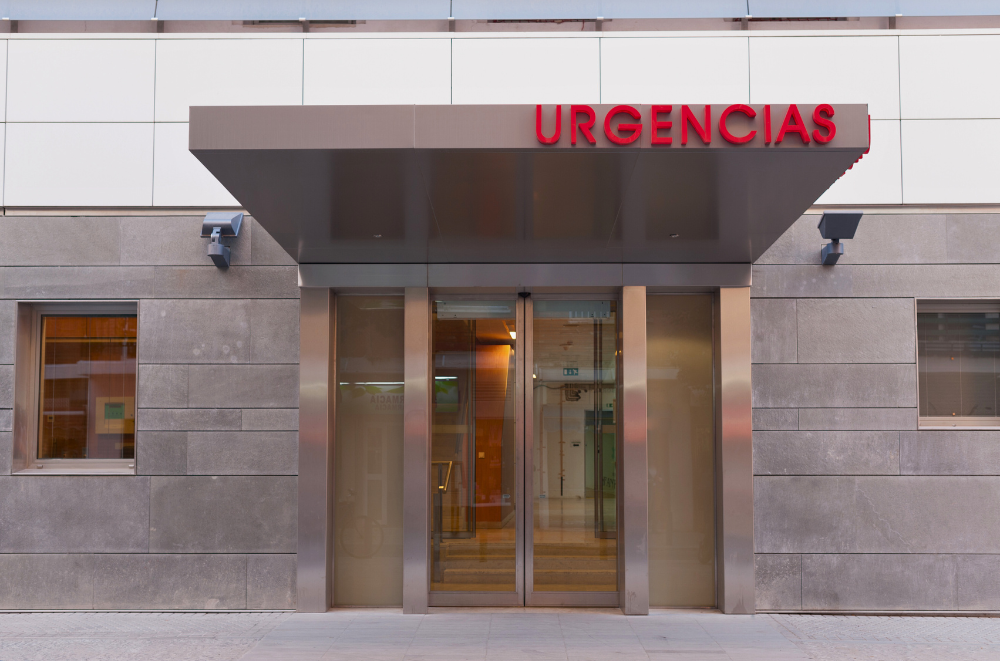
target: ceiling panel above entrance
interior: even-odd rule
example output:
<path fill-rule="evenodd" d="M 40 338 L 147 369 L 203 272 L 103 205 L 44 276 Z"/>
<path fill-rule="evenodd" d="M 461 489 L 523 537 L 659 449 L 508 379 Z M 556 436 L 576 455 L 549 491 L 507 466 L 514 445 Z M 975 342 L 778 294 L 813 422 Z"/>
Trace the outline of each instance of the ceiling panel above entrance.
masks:
<path fill-rule="evenodd" d="M 864 105 L 594 106 L 402 106 L 192 107 L 189 149 L 299 263 L 750 263 L 762 254 L 811 204 L 869 148 L 867 109 Z"/>

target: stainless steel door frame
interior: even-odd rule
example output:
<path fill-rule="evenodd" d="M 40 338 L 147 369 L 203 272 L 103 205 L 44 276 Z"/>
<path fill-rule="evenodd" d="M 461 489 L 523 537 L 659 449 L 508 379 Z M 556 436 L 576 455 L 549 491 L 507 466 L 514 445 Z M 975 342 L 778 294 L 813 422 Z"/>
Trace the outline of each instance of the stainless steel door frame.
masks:
<path fill-rule="evenodd" d="M 517 498 L 515 505 L 515 570 L 516 592 L 470 591 L 466 592 L 450 591 L 430 591 L 428 582 L 428 598 L 430 606 L 524 606 L 525 549 L 524 540 L 525 529 L 523 512 L 524 506 L 524 427 L 523 422 L 525 418 L 524 397 L 515 396 L 515 494 Z M 517 336 L 515 340 L 515 388 L 525 389 L 525 362 L 524 358 L 525 330 L 524 297 L 517 297 L 515 304 L 516 311 L 515 326 Z M 428 303 L 428 314 L 432 317 L 431 305 L 437 300 L 511 300 L 511 296 L 481 295 L 434 296 Z M 432 346 L 428 343 L 428 351 L 433 352 Z M 433 379 L 433 364 L 429 378 Z"/>
<path fill-rule="evenodd" d="M 407 287 L 404 292 L 404 427 L 403 450 L 403 502 L 404 524 L 403 547 L 403 613 L 426 613 L 429 605 L 430 571 L 429 544 L 430 520 L 430 488 L 431 380 L 431 320 L 429 294 L 427 287 Z"/>
<path fill-rule="evenodd" d="M 583 607 L 618 607 L 620 602 L 620 592 L 577 592 L 535 591 L 533 582 L 534 500 L 533 486 L 534 428 L 534 398 L 533 377 L 528 377 L 533 368 L 533 297 L 527 296 L 524 300 L 524 359 L 526 384 L 524 388 L 524 449 L 523 502 L 525 563 L 524 567 L 525 605 L 549 607 L 574 606 Z M 606 295 L 575 293 L 563 296 L 553 294 L 536 296 L 541 300 L 615 300 L 621 310 L 621 297 L 609 299 Z M 618 558 L 622 557 L 622 536 L 620 532 L 621 521 L 619 519 Z M 621 434 L 616 432 L 616 444 L 621 458 Z M 622 576 L 619 570 L 618 582 L 621 587 Z M 617 473 L 621 476 L 621 462 Z M 621 484 L 619 480 L 619 499 Z"/>
<path fill-rule="evenodd" d="M 753 614 L 755 610 L 754 531 L 752 425 L 750 288 L 746 287 L 720 288 L 716 302 L 716 408 L 717 582 L 718 606 L 723 613 Z"/>
<path fill-rule="evenodd" d="M 297 611 L 302 612 L 326 612 L 333 602 L 334 451 L 335 399 L 330 393 L 336 378 L 336 298 L 329 288 L 305 288 L 300 289 L 300 338 L 301 356 L 299 374 L 299 451 L 297 529 Z"/>

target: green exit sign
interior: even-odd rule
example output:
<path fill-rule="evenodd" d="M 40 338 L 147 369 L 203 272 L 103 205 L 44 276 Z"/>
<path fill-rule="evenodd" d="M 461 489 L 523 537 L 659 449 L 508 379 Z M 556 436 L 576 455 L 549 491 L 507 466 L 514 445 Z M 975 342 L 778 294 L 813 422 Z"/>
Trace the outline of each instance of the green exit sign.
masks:
<path fill-rule="evenodd" d="M 563 367 L 563 376 L 579 376 L 579 367 Z"/>

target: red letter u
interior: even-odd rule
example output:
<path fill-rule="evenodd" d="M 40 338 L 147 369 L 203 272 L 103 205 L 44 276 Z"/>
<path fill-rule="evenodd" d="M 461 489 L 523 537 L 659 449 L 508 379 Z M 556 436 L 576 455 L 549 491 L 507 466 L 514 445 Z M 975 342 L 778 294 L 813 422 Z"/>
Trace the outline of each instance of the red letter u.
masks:
<path fill-rule="evenodd" d="M 539 142 L 543 144 L 554 144 L 559 140 L 561 133 L 561 105 L 556 105 L 556 117 L 555 132 L 551 138 L 545 137 L 542 131 L 542 107 L 540 104 L 536 106 L 536 135 Z"/>

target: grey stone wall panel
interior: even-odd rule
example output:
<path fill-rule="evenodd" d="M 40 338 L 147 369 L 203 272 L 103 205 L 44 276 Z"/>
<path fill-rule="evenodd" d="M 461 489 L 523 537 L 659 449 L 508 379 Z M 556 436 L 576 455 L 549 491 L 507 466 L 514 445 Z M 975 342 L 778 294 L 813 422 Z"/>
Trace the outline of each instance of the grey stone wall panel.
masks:
<path fill-rule="evenodd" d="M 248 431 L 298 431 L 298 409 L 242 409 L 242 429 Z"/>
<path fill-rule="evenodd" d="M 143 431 L 138 434 L 136 446 L 137 450 L 137 474 L 144 475 L 185 475 L 187 471 L 187 457 L 188 433 L 172 431 Z"/>
<path fill-rule="evenodd" d="M 189 405 L 205 408 L 296 408 L 298 404 L 298 365 L 192 365 L 189 369 Z"/>
<path fill-rule="evenodd" d="M 843 264 L 833 267 L 802 265 L 757 265 L 752 268 L 753 285 L 750 294 L 756 298 L 914 298 L 950 298 L 977 297 L 1000 298 L 1000 265 L 992 264 L 858 265 Z"/>
<path fill-rule="evenodd" d="M 149 216 L 145 217 L 125 217 L 120 219 L 122 240 L 121 261 L 123 265 L 177 266 L 212 266 L 211 258 L 206 255 L 209 238 L 200 238 L 203 216 Z M 251 264 L 252 226 L 245 218 L 238 237 L 223 240 L 231 249 L 231 264 L 235 266 Z"/>
<path fill-rule="evenodd" d="M 144 300 L 140 312 L 140 331 L 139 357 L 141 362 L 168 364 L 172 363 L 191 364 L 214 363 L 248 363 L 250 358 L 250 301 L 240 300 Z"/>
<path fill-rule="evenodd" d="M 872 431 L 915 430 L 917 426 L 917 408 L 801 408 L 799 412 L 799 428 L 803 430 L 845 430 Z"/>
<path fill-rule="evenodd" d="M 797 358 L 796 319 L 796 301 L 792 299 L 752 299 L 751 304 L 751 324 L 752 334 L 751 343 L 752 363 L 795 363 Z"/>
<path fill-rule="evenodd" d="M 123 476 L 18 476 L 0 478 L 0 549 L 0 553 L 143 553 L 147 551 L 149 538 L 148 513 L 150 478 Z"/>
<path fill-rule="evenodd" d="M 900 439 L 900 473 L 914 475 L 1000 475 L 1000 431 L 942 430 L 924 430 L 902 433 Z"/>
<path fill-rule="evenodd" d="M 85 266 L 118 265 L 120 261 L 120 227 L 118 218 L 80 216 L 66 217 L 0 216 L 0 266 Z"/>
<path fill-rule="evenodd" d="M 155 272 L 155 297 L 160 298 L 214 298 L 235 299 L 258 298 L 298 298 L 298 279 L 296 267 L 260 266 L 249 267 L 233 266 L 227 269 L 219 269 L 210 264 L 202 267 L 194 266 L 181 267 L 165 266 L 152 267 Z"/>
<path fill-rule="evenodd" d="M 31 553 L 27 554 L 0 554 L 0 609 L 18 610 L 23 609 L 93 609 L 94 579 L 94 556 L 87 554 L 51 554 Z"/>
<path fill-rule="evenodd" d="M 250 302 L 251 334 L 250 342 L 252 363 L 266 364 L 271 363 L 299 363 L 299 301 L 295 299 L 257 299 Z"/>
<path fill-rule="evenodd" d="M 67 266 L 63 267 L 21 267 L 5 269 L 3 298 L 24 299 L 135 299 L 152 297 L 154 292 L 154 267 L 79 267 Z"/>
<path fill-rule="evenodd" d="M 797 554 L 782 555 L 758 554 L 755 557 L 755 605 L 757 610 L 797 611 L 802 608 L 801 591 L 801 556 Z"/>
<path fill-rule="evenodd" d="M 913 299 L 802 299 L 797 302 L 798 363 L 915 363 L 916 335 L 914 305 Z"/>
<path fill-rule="evenodd" d="M 15 342 L 16 312 L 17 306 L 15 301 L 9 300 L 0 300 L 0 364 L 13 364 L 15 353 Z"/>
<path fill-rule="evenodd" d="M 853 270 L 853 295 L 861 297 L 1000 297 L 1000 264 L 970 264 L 954 265 L 942 264 L 938 265 L 847 266 Z"/>
<path fill-rule="evenodd" d="M 11 431 L 0 432 L 0 475 L 10 475 L 12 468 L 13 446 L 13 435 Z"/>
<path fill-rule="evenodd" d="M 0 409 L 0 431 L 12 431 L 12 409 Z"/>
<path fill-rule="evenodd" d="M 291 554 L 273 555 L 254 555 L 247 555 L 247 583 L 246 608 L 251 609 L 294 609 L 296 604 L 296 556 Z"/>
<path fill-rule="evenodd" d="M 755 551 L 763 553 L 1000 553 L 1000 537 L 995 533 L 1000 527 L 1000 478 L 989 477 L 867 476 L 768 476 L 754 478 Z"/>
<path fill-rule="evenodd" d="M 916 365 L 873 364 L 774 364 L 752 366 L 753 407 L 768 408 L 857 407 L 916 407 Z"/>
<path fill-rule="evenodd" d="M 852 555 L 802 555 L 802 609 L 810 610 L 958 610 L 958 598 L 956 560 L 955 556 L 914 554 Z"/>
<path fill-rule="evenodd" d="M 1000 214 L 947 214 L 946 219 L 946 241 L 947 261 L 960 263 L 977 264 L 999 263 L 1000 259 Z"/>
<path fill-rule="evenodd" d="M 5 409 L 12 409 L 14 398 L 14 369 L 13 365 L 0 365 L 0 408 Z"/>
<path fill-rule="evenodd" d="M 191 432 L 188 436 L 187 459 L 187 473 L 191 475 L 296 475 L 298 468 L 298 432 L 270 431 L 250 432 L 240 431 L 236 432 Z"/>
<path fill-rule="evenodd" d="M 1000 611 L 1000 555 L 961 555 L 956 557 L 957 569 L 958 609 L 962 610 L 985 611 Z"/>
<path fill-rule="evenodd" d="M 252 234 L 252 261 L 254 265 L 265 265 L 294 266 L 298 263 L 279 245 L 263 227 L 254 221 L 254 230 Z"/>
<path fill-rule="evenodd" d="M 798 409 L 771 409 L 755 408 L 752 412 L 752 425 L 754 430 L 794 430 L 798 429 Z"/>
<path fill-rule="evenodd" d="M 847 431 L 756 431 L 753 435 L 753 465 L 755 475 L 899 475 L 899 432 Z"/>
<path fill-rule="evenodd" d="M 182 408 L 188 406 L 188 365 L 146 365 L 139 363 L 138 368 L 137 398 L 139 408 Z M 146 339 L 141 335 L 139 341 L 140 347 Z"/>
<path fill-rule="evenodd" d="M 791 266 L 753 265 L 752 270 L 751 298 L 805 298 L 828 297 L 849 297 L 853 295 L 853 267 L 849 265 L 840 265 L 833 267 L 819 265 L 818 252 L 816 264 Z"/>
<path fill-rule="evenodd" d="M 93 600 L 95 609 L 246 609 L 246 555 L 225 555 L 131 554 L 127 555 L 103 554 L 95 557 Z"/>
<path fill-rule="evenodd" d="M 865 214 L 854 239 L 845 242 L 845 252 L 838 264 L 937 264 L 955 260 L 946 249 L 946 216 L 938 214 Z M 763 264 L 819 264 L 821 247 L 828 242 L 820 236 L 817 226 L 822 215 L 803 215 L 756 263 Z"/>
<path fill-rule="evenodd" d="M 137 414 L 137 426 L 140 431 L 154 430 L 182 431 L 240 430 L 242 425 L 242 411 L 238 409 L 138 409 Z"/>
<path fill-rule="evenodd" d="M 297 478 L 281 476 L 253 477 L 199 476 L 179 477 L 151 477 L 151 493 L 149 513 L 150 539 L 149 552 L 170 553 L 295 553 L 296 547 Z"/>

